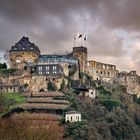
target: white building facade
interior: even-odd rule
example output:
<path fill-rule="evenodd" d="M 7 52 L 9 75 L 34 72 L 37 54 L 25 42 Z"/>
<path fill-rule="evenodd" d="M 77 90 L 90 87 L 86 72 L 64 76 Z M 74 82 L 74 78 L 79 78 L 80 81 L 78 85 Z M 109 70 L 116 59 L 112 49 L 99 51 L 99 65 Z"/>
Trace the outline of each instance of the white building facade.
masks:
<path fill-rule="evenodd" d="M 65 117 L 65 122 L 80 122 L 81 120 L 81 113 L 80 113 L 76 111 L 68 111 L 70 112 L 66 112 Z"/>
<path fill-rule="evenodd" d="M 85 93 L 85 96 L 93 99 L 96 97 L 96 89 L 89 89 L 88 92 Z"/>

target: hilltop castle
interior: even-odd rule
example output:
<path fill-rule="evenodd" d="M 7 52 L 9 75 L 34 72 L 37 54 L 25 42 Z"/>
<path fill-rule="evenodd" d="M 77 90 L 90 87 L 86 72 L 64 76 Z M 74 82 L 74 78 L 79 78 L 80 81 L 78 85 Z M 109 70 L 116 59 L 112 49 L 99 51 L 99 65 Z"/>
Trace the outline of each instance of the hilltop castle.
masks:
<path fill-rule="evenodd" d="M 87 48 L 83 46 L 73 47 L 73 49 L 71 53 L 63 55 L 49 55 L 51 54 L 42 55 L 40 50 L 38 46 L 37 46 L 33 43 L 30 42 L 28 37 L 22 37 L 20 41 L 18 42 L 13 46 L 11 48 L 9 52 L 10 68 L 15 71 L 13 72 L 7 76 L 7 79 L 3 77 L 6 75 L 1 74 L 0 78 L 1 84 L 1 91 L 18 91 L 22 89 L 23 89 L 24 85 L 28 85 L 28 90 L 31 91 L 39 91 L 40 89 L 47 90 L 47 84 L 50 80 L 51 81 L 55 82 L 58 88 L 59 89 L 62 82 L 65 78 L 66 83 L 68 82 L 66 77 L 69 77 L 74 80 L 79 80 L 79 73 L 83 73 L 87 74 L 92 77 L 93 80 L 106 82 L 112 84 L 117 82 L 127 86 L 131 94 L 138 94 L 139 96 L 140 78 L 135 71 L 129 72 L 131 73 L 123 72 L 119 72 L 116 67 L 115 65 L 107 64 L 95 61 L 96 60 L 88 60 L 88 50 Z"/>

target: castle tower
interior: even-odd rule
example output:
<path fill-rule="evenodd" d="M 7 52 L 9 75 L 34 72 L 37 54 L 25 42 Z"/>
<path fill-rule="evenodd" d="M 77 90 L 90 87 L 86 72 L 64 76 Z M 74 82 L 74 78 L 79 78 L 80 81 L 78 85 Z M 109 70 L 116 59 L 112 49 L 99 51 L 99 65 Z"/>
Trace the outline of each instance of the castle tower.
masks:
<path fill-rule="evenodd" d="M 82 46 L 78 47 L 74 47 L 73 50 L 72 55 L 78 59 L 79 60 L 80 70 L 82 72 L 86 72 L 87 70 L 87 48 Z"/>
<path fill-rule="evenodd" d="M 40 50 L 39 49 L 35 44 L 30 42 L 28 38 L 29 37 L 22 37 L 20 41 L 13 46 L 12 45 L 10 52 L 9 50 L 10 66 L 12 68 L 19 69 L 23 69 L 26 65 L 31 64 L 32 64 L 36 63 L 38 58 L 40 54 Z"/>

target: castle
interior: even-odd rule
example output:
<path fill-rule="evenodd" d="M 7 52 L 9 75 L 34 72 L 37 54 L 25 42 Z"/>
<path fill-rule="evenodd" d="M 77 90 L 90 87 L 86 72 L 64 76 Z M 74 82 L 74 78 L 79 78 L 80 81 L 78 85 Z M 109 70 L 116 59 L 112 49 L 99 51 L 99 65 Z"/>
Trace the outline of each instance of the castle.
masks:
<path fill-rule="evenodd" d="M 39 91 L 40 89 L 47 90 L 47 83 L 50 81 L 54 81 L 58 88 L 59 89 L 62 82 L 64 79 L 67 83 L 66 77 L 69 77 L 74 80 L 79 80 L 79 74 L 81 73 L 85 73 L 92 77 L 93 80 L 106 82 L 111 84 L 116 83 L 118 83 L 126 86 L 128 90 L 131 94 L 135 94 L 140 95 L 139 91 L 140 83 L 140 78 L 137 74 L 136 71 L 131 71 L 130 73 L 124 72 L 119 72 L 116 67 L 115 65 L 107 64 L 95 61 L 96 60 L 88 60 L 88 50 L 87 48 L 83 46 L 73 47 L 73 49 L 71 53 L 63 55 L 49 55 L 51 54 L 42 55 L 40 50 L 38 46 L 37 46 L 33 43 L 30 42 L 28 37 L 22 37 L 20 41 L 13 46 L 11 48 L 9 52 L 10 68 L 12 70 L 13 70 L 11 74 L 8 75 L 1 73 L 0 78 L 0 87 L 1 91 L 7 91 L 5 92 L 24 90 L 25 85 L 28 85 L 28 90 L 31 91 Z"/>

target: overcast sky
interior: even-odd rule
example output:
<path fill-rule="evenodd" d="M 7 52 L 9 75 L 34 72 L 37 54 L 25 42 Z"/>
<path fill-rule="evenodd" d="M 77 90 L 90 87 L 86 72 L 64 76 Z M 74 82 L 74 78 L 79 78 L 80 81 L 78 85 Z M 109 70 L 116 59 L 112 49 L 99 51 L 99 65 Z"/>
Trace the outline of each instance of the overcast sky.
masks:
<path fill-rule="evenodd" d="M 6 49 L 10 49 L 10 47 L 20 40 L 22 36 L 28 36 L 31 42 L 34 42 L 41 49 L 42 53 L 65 53 L 72 50 L 73 45 L 73 36 L 77 33 L 82 33 L 84 37 L 87 34 L 87 46 L 89 55 L 88 56 L 91 61 L 93 59 L 101 62 L 115 64 L 120 71 L 127 70 L 125 71 L 137 70 L 140 75 L 140 7 L 140 0 L 0 0 L 0 52 L 4 52 Z M 76 41 L 76 45 L 80 45 L 80 39 Z"/>

